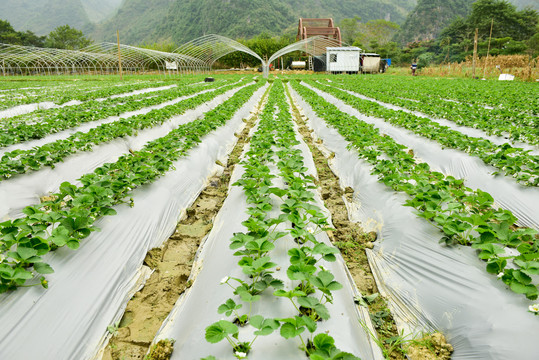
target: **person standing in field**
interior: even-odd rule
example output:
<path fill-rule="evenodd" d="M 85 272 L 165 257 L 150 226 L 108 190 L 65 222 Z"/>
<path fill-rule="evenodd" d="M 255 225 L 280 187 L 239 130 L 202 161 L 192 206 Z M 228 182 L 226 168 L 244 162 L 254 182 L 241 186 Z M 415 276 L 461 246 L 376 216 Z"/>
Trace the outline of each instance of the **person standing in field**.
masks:
<path fill-rule="evenodd" d="M 417 64 L 414 60 L 414 62 L 412 62 L 411 68 L 412 72 L 412 76 L 415 76 L 415 73 L 417 69 Z"/>

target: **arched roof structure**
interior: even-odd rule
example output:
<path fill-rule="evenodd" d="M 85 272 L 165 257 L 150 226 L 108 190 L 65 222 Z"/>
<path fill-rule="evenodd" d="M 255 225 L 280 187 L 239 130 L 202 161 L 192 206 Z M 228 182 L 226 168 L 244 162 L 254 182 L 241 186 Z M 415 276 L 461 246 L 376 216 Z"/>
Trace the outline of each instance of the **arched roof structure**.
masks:
<path fill-rule="evenodd" d="M 104 43 L 94 44 L 79 50 L 70 50 L 28 47 L 16 45 L 0 44 L 0 64 L 2 75 L 14 74 L 109 73 L 116 73 L 119 69 L 119 56 L 121 56 L 123 69 L 134 72 L 157 71 L 166 73 L 171 68 L 178 72 L 193 72 L 210 71 L 214 63 L 220 58 L 232 52 L 239 51 L 249 54 L 261 61 L 265 77 L 268 76 L 270 63 L 284 54 L 295 51 L 302 51 L 311 55 L 316 56 L 323 54 L 327 47 L 333 47 L 341 45 L 337 40 L 319 36 L 309 38 L 299 41 L 280 50 L 276 53 L 266 62 L 252 50 L 237 41 L 218 35 L 210 34 L 193 40 L 181 46 L 171 53 L 125 45 L 118 45 L 114 43 Z"/>
<path fill-rule="evenodd" d="M 322 36 L 315 36 L 297 42 L 289 45 L 278 51 L 270 57 L 264 69 L 264 76 L 267 77 L 269 73 L 269 65 L 276 59 L 288 53 L 296 51 L 301 51 L 306 53 L 312 56 L 319 56 L 325 53 L 327 47 L 336 47 L 340 46 L 340 41 L 332 39 L 327 38 Z"/>
<path fill-rule="evenodd" d="M 246 53 L 260 60 L 263 65 L 264 63 L 262 58 L 252 50 L 246 46 L 236 41 L 223 36 L 213 34 L 209 34 L 193 40 L 181 46 L 173 52 L 184 55 L 192 59 L 196 59 L 198 60 L 197 64 L 202 66 L 204 70 L 210 70 L 215 62 L 220 58 L 232 52 L 239 51 Z"/>

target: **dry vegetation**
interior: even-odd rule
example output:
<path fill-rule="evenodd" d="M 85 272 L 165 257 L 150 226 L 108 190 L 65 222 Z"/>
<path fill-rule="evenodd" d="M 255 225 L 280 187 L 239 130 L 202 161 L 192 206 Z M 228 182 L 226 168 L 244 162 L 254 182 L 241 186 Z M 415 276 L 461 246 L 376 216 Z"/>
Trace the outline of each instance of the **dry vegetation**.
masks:
<path fill-rule="evenodd" d="M 535 81 L 539 79 L 539 57 L 533 59 L 526 55 L 501 55 L 497 56 L 489 56 L 487 61 L 486 57 L 477 59 L 476 66 L 475 77 L 496 78 L 500 75 L 500 70 L 495 66 L 500 66 L 503 73 L 513 75 L 520 80 L 529 81 Z M 465 62 L 434 65 L 418 70 L 419 75 L 433 76 L 466 77 L 473 77 L 472 57 L 468 57 Z M 409 68 L 404 67 L 402 68 L 392 68 L 391 73 L 401 74 L 411 73 Z"/>

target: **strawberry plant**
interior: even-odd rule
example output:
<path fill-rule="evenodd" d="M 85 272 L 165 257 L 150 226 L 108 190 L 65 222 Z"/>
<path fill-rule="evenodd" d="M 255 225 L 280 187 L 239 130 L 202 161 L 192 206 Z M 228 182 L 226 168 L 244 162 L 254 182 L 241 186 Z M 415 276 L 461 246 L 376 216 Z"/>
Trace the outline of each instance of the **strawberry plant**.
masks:
<path fill-rule="evenodd" d="M 47 101 L 51 101 L 59 105 L 73 100 L 86 101 L 94 99 L 110 97 L 128 93 L 133 91 L 169 85 L 175 83 L 168 81 L 153 82 L 141 81 L 136 81 L 118 86 L 113 82 L 105 82 L 103 87 L 103 82 L 99 81 L 88 84 L 84 83 L 72 86 L 68 86 L 69 92 L 66 94 L 66 86 L 61 86 L 50 88 L 42 88 L 18 91 L 10 92 L 0 105 L 0 109 L 4 109 L 18 105 Z M 201 80 L 200 78 L 190 79 L 186 82 Z"/>
<path fill-rule="evenodd" d="M 471 137 L 449 128 L 429 119 L 420 117 L 413 114 L 389 109 L 374 102 L 360 99 L 348 93 L 333 87 L 325 86 L 312 82 L 308 83 L 333 95 L 339 99 L 352 106 L 362 113 L 371 116 L 379 117 L 392 124 L 411 131 L 423 137 L 436 141 L 443 147 L 457 149 L 478 157 L 486 163 L 495 167 L 502 173 L 512 176 L 520 183 L 527 186 L 539 187 L 539 156 L 530 154 L 530 150 L 515 148 L 508 144 L 499 146 L 486 139 Z"/>
<path fill-rule="evenodd" d="M 263 82 L 243 88 L 222 104 L 210 111 L 202 118 L 180 126 L 165 136 L 149 143 L 141 150 L 122 156 L 114 163 L 106 164 L 79 179 L 82 185 L 78 187 L 66 182 L 61 185 L 59 192 L 53 195 L 50 200 L 23 209 L 25 217 L 0 223 L 0 255 L 0 293 L 16 289 L 21 286 L 47 285 L 46 279 L 41 278 L 40 283 L 27 284 L 27 281 L 33 278 L 35 273 L 46 274 L 53 271 L 49 265 L 43 262 L 43 255 L 61 246 L 77 249 L 80 242 L 96 230 L 93 222 L 104 216 L 115 215 L 114 205 L 127 202 L 130 194 L 134 189 L 144 185 L 150 184 L 173 168 L 173 162 L 186 155 L 189 150 L 201 142 L 204 135 L 225 124 Z"/>
<path fill-rule="evenodd" d="M 338 110 L 335 106 L 325 101 L 312 90 L 293 82 L 292 86 L 313 109 L 322 118 L 332 127 L 336 128 L 357 152 L 358 156 L 372 165 L 372 174 L 377 176 L 380 181 L 395 190 L 406 193 L 409 197 L 405 204 L 413 207 L 419 211 L 418 215 L 426 219 L 439 228 L 444 234 L 442 241 L 447 245 L 459 244 L 478 248 L 478 257 L 486 262 L 486 270 L 490 273 L 495 274 L 513 291 L 524 295 L 530 299 L 536 299 L 539 294 L 537 286 L 532 279 L 533 275 L 539 274 L 537 266 L 538 248 L 537 230 L 520 228 L 515 225 L 516 218 L 510 211 L 494 207 L 492 196 L 480 190 L 473 190 L 465 186 L 463 180 L 431 171 L 428 164 L 419 162 L 407 151 L 406 147 L 383 135 L 374 126 Z M 512 248 L 518 250 L 519 255 L 509 255 L 505 253 L 504 248 Z"/>
<path fill-rule="evenodd" d="M 112 116 L 117 116 L 125 112 L 143 109 L 145 107 L 157 105 L 169 101 L 173 100 L 179 97 L 191 95 L 207 88 L 204 84 L 198 86 L 175 88 L 166 91 L 157 96 L 150 96 L 143 94 L 121 99 L 109 99 L 102 102 L 92 101 L 66 108 L 46 110 L 42 119 L 36 119 L 35 113 L 8 119 L 0 123 L 0 129 L 8 129 L 10 130 L 0 133 L 0 147 L 16 144 L 30 140 L 43 138 L 48 135 L 54 133 L 78 126 L 82 124 L 106 118 Z"/>
<path fill-rule="evenodd" d="M 173 116 L 180 115 L 185 112 L 209 101 L 216 96 L 234 88 L 237 85 L 224 86 L 214 91 L 200 94 L 186 99 L 172 105 L 168 105 L 163 108 L 150 111 L 146 114 L 138 115 L 103 124 L 91 129 L 87 132 L 78 132 L 65 139 L 60 140 L 27 150 L 15 150 L 4 154 L 0 160 L 0 180 L 9 178 L 16 174 L 21 174 L 47 166 L 54 167 L 55 163 L 62 161 L 69 156 L 80 151 L 91 151 L 94 146 L 122 137 L 133 136 L 139 131 L 162 124 Z M 189 91 L 197 91 L 197 88 L 190 88 Z"/>
<path fill-rule="evenodd" d="M 314 203 L 314 182 L 312 177 L 307 175 L 301 150 L 293 147 L 298 143 L 281 82 L 274 82 L 268 101 L 261 116 L 257 131 L 252 137 L 249 150 L 242 162 L 245 172 L 234 185 L 241 186 L 247 198 L 249 219 L 241 224 L 248 230 L 243 233 L 235 233 L 229 247 L 239 259 L 238 263 L 246 277 L 245 279 L 226 277 L 221 283 L 231 287 L 237 300 L 229 299 L 218 308 L 218 312 L 234 317 L 234 321 L 220 320 L 206 328 L 206 341 L 213 343 L 226 339 L 231 345 L 234 354 L 239 359 L 247 357 L 258 335 L 270 335 L 278 329 L 281 336 L 286 339 L 298 339 L 301 343 L 301 349 L 312 359 L 324 359 L 337 358 L 358 359 L 352 355 L 342 352 L 334 346 L 334 340 L 327 334 L 314 335 L 318 321 L 330 320 L 330 313 L 326 305 L 333 301 L 333 292 L 342 288 L 332 273 L 324 268 L 323 263 L 335 261 L 338 250 L 317 240 L 315 234 L 329 228 L 328 219 Z M 273 296 L 288 300 L 297 313 L 294 317 L 268 319 L 252 313 L 252 303 L 269 295 L 263 291 L 273 287 Z M 286 272 L 293 285 L 291 289 L 284 289 L 284 283 L 273 275 L 278 264 L 271 260 L 276 241 L 289 241 L 297 246 L 288 251 L 290 265 Z M 251 325 L 256 329 L 252 341 L 240 341 L 238 328 L 232 326 L 235 322 L 242 326 Z M 280 214 L 273 216 L 268 216 L 279 202 Z M 248 311 L 242 315 L 237 311 L 245 307 L 239 301 L 249 304 Z M 277 230 L 287 225 L 286 232 Z M 305 330 L 312 335 L 304 337 Z M 276 186 L 282 181 L 285 186 Z"/>
<path fill-rule="evenodd" d="M 539 130 L 537 116 L 532 111 L 528 112 L 524 111 L 522 107 L 515 107 L 509 108 L 507 102 L 503 99 L 506 106 L 486 107 L 480 104 L 469 103 L 470 95 L 466 95 L 465 99 L 458 97 L 459 101 L 447 100 L 453 95 L 431 86 L 427 90 L 419 87 L 403 89 L 406 84 L 402 81 L 387 83 L 382 86 L 378 83 L 341 81 L 331 84 L 340 88 L 360 93 L 374 99 L 423 113 L 428 115 L 453 121 L 459 125 L 484 130 L 487 134 L 506 137 L 512 141 L 522 141 L 534 145 L 539 145 Z M 476 99 L 477 92 L 474 92 L 474 99 Z M 521 98 L 518 103 L 523 103 Z M 530 99 L 532 105 L 534 100 Z"/>

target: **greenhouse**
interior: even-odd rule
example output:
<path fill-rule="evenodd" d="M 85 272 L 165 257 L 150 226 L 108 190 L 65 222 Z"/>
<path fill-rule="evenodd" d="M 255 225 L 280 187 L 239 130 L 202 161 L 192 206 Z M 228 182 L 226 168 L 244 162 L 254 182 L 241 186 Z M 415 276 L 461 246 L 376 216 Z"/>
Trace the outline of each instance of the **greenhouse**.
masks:
<path fill-rule="evenodd" d="M 119 72 L 121 62 L 121 70 L 126 73 L 139 74 L 145 73 L 184 74 L 211 71 L 215 62 L 224 56 L 236 51 L 244 52 L 260 60 L 266 77 L 269 71 L 269 64 L 284 54 L 296 51 L 301 51 L 313 56 L 324 54 L 326 47 L 337 46 L 337 41 L 321 37 L 314 37 L 299 41 L 280 50 L 276 53 L 266 62 L 252 50 L 237 41 L 219 35 L 209 34 L 193 40 L 179 47 L 171 53 L 132 46 L 105 42 L 91 45 L 79 50 L 71 50 L 29 47 L 16 45 L 0 44 L 0 55 L 2 76 L 19 75 L 63 75 L 86 74 L 114 74 Z"/>

